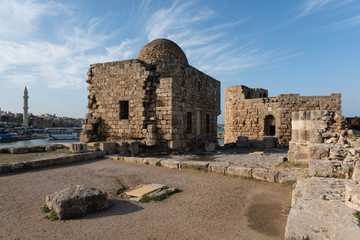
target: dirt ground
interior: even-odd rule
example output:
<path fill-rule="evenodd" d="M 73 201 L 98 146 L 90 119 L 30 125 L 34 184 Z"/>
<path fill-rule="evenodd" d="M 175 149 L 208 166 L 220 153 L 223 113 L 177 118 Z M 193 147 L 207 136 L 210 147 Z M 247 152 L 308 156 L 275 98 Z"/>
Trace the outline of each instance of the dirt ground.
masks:
<path fill-rule="evenodd" d="M 152 166 L 139 165 L 104 159 L 75 164 L 29 171 L 13 174 L 0 174 L 0 239 L 283 239 L 290 202 L 291 192 L 291 187 L 278 184 L 238 178 L 188 169 L 178 170 Z M 52 221 L 45 219 L 40 207 L 45 204 L 46 195 L 77 184 L 87 184 L 108 192 L 110 208 L 106 211 L 94 213 L 80 219 L 63 221 Z M 160 183 L 179 188 L 180 192 L 161 202 L 142 203 L 128 201 L 116 195 L 116 191 L 123 186 L 130 188 L 145 183 Z"/>

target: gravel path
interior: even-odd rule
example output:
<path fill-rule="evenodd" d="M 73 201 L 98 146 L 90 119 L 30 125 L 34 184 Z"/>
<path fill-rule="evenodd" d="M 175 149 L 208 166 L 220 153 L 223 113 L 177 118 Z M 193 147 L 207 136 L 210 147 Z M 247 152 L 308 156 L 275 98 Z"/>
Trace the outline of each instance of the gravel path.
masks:
<path fill-rule="evenodd" d="M 0 214 L 0 239 L 283 239 L 292 189 L 278 184 L 243 179 L 193 170 L 177 170 L 160 167 L 132 164 L 106 159 L 86 162 L 81 164 L 65 165 L 59 167 L 28 171 L 15 174 L 0 174 L 0 197 L 1 201 Z M 110 207 L 107 211 L 92 214 L 80 219 L 64 221 L 51 221 L 44 219 L 44 215 L 39 209 L 45 202 L 45 196 L 76 184 L 88 184 L 108 192 Z M 116 191 L 125 185 L 128 189 L 144 183 L 159 183 L 178 188 L 182 191 L 161 202 L 153 203 L 144 203 L 130 202 L 116 195 Z"/>

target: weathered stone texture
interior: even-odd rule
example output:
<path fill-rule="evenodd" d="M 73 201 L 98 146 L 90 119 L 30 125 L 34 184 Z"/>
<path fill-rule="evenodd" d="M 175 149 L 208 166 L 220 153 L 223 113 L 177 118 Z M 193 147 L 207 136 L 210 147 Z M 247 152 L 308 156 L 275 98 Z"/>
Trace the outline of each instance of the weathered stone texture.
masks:
<path fill-rule="evenodd" d="M 301 96 L 298 94 L 282 94 L 275 97 L 269 97 L 266 89 L 251 89 L 245 86 L 240 85 L 231 87 L 225 88 L 225 143 L 236 142 L 238 136 L 245 136 L 252 140 L 261 140 L 267 136 L 277 137 L 280 144 L 288 144 L 291 138 L 291 132 L 292 112 L 296 111 L 315 110 L 330 110 L 341 114 L 341 94 L 332 94 L 328 96 Z M 271 130 L 266 128 L 268 124 L 275 125 L 275 135 L 269 135 Z M 267 124 L 267 118 L 274 122 Z M 267 116 L 273 116 L 273 120 Z"/>
<path fill-rule="evenodd" d="M 58 192 L 51 194 L 46 197 L 46 202 L 47 206 L 57 214 L 59 218 L 64 220 L 67 219 L 78 218 L 84 216 L 93 211 L 103 210 L 108 208 L 107 197 L 107 193 L 89 186 L 81 185 L 76 185 L 76 186 L 68 188 Z"/>
<path fill-rule="evenodd" d="M 137 59 L 106 63 L 91 64 L 88 72 L 89 94 L 88 114 L 83 122 L 83 131 L 81 135 L 81 141 L 112 141 L 141 140 L 148 146 L 159 145 L 166 148 L 184 148 L 198 143 L 198 139 L 214 143 L 217 139 L 217 117 L 220 113 L 220 82 L 188 65 L 186 57 L 181 48 L 169 40 L 159 39 L 148 44 L 142 49 Z M 121 102 L 128 104 L 128 116 L 122 117 Z"/>

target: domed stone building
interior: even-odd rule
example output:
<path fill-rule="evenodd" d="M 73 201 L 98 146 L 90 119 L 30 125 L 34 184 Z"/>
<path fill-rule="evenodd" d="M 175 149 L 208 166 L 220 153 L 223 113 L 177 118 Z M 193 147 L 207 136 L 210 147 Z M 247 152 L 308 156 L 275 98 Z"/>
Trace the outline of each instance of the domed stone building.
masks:
<path fill-rule="evenodd" d="M 217 117 L 220 113 L 220 82 L 189 65 L 186 55 L 176 43 L 166 39 L 157 39 L 144 46 L 136 59 L 94 64 L 90 65 L 88 72 L 89 96 L 88 113 L 83 121 L 83 130 L 79 139 L 84 142 L 99 141 L 120 141 L 137 140 L 149 146 L 159 146 L 172 149 L 182 149 L 195 146 L 200 143 L 217 141 Z"/>

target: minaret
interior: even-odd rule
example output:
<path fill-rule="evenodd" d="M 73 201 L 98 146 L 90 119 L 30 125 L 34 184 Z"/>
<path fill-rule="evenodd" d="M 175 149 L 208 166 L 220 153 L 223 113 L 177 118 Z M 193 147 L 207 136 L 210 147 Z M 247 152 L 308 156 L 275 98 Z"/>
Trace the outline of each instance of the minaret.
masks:
<path fill-rule="evenodd" d="M 28 91 L 25 85 L 23 100 L 24 98 L 23 113 L 23 125 L 24 127 L 28 127 L 28 100 L 29 96 L 28 95 Z"/>

